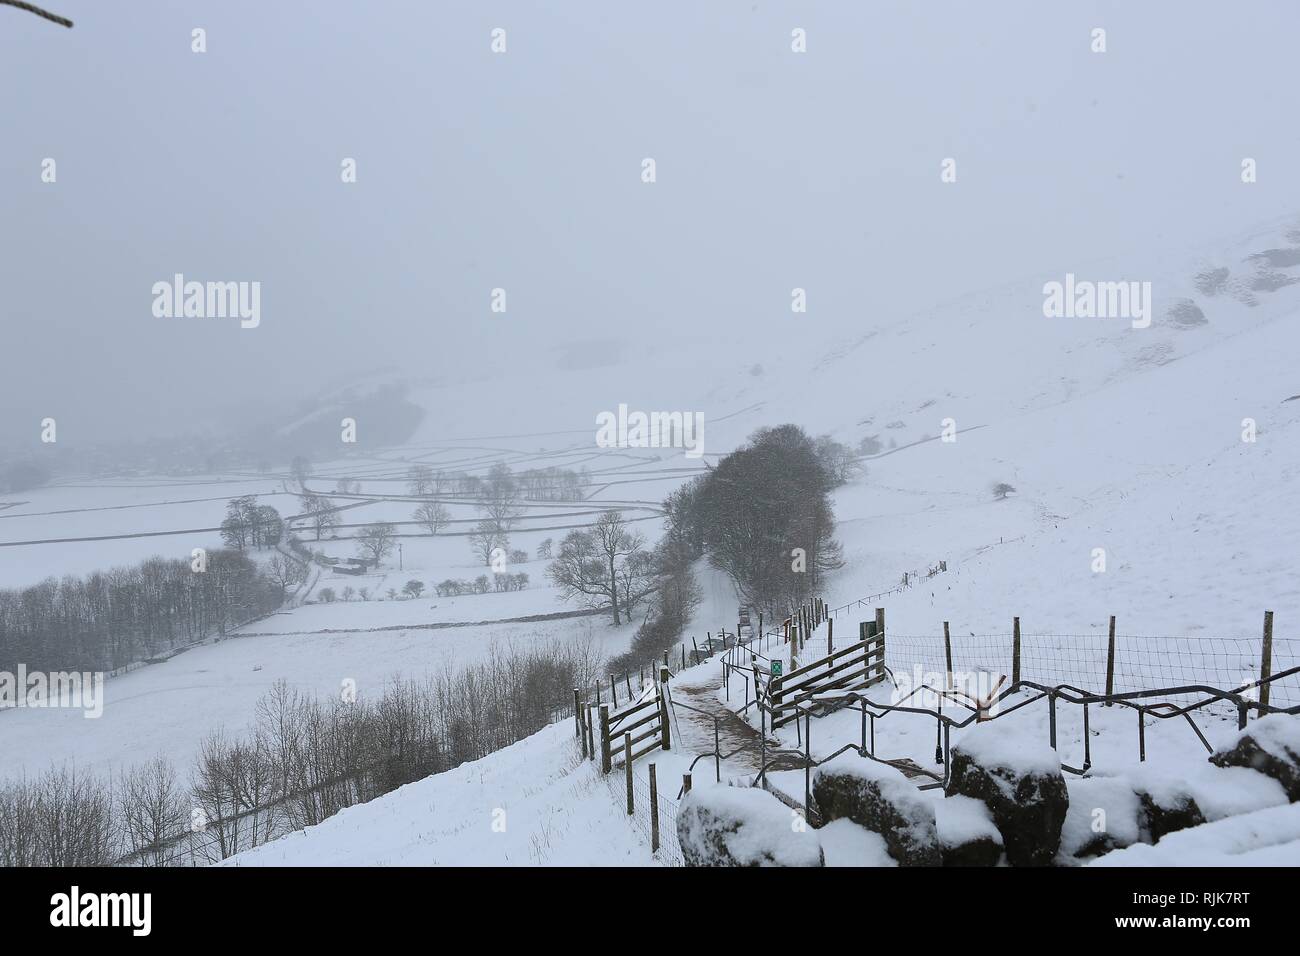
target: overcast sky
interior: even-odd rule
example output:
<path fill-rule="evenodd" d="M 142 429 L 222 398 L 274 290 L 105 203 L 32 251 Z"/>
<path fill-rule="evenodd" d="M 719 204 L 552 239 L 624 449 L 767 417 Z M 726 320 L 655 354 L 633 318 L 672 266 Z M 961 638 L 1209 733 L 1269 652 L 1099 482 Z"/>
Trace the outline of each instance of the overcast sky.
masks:
<path fill-rule="evenodd" d="M 0 434 L 12 451 L 36 440 L 39 418 L 57 416 L 61 438 L 134 438 L 179 426 L 243 397 L 269 401 L 353 373 L 393 364 L 416 376 L 504 373 L 530 362 L 555 367 L 568 343 L 594 351 L 668 337 L 699 349 L 738 338 L 776 355 L 790 339 L 863 329 L 967 291 L 1173 242 L 1207 240 L 1300 208 L 1300 84 L 1294 73 L 1300 6 L 1292 2 L 819 2 L 346 2 L 128 2 L 41 0 L 77 23 L 72 31 L 0 6 Z M 242 330 L 236 320 L 154 318 L 151 285 L 180 272 L 190 279 L 261 282 L 261 326 Z M 806 286 L 816 309 L 792 322 L 791 287 Z M 1240 160 L 1257 158 L 1259 183 L 1241 185 Z M 507 289 L 508 314 L 489 312 L 491 288 Z M 358 161 L 358 183 L 339 181 L 343 157 Z M 957 159 L 958 183 L 939 182 L 944 157 Z M 1107 53 L 1090 52 L 1092 27 L 1107 29 Z M 207 53 L 191 53 L 192 28 L 207 29 Z M 790 51 L 793 28 L 807 30 L 807 54 Z M 658 182 L 641 183 L 642 158 L 655 158 Z M 490 51 L 494 27 L 506 29 L 507 54 Z M 57 160 L 57 183 L 40 182 L 45 157 Z"/>

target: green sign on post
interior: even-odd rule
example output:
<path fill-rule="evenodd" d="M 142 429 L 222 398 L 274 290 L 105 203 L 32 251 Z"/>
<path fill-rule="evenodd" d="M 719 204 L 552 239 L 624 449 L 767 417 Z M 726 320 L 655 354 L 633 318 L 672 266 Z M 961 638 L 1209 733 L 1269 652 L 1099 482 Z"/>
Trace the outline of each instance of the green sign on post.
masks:
<path fill-rule="evenodd" d="M 778 660 L 773 660 L 771 663 L 771 677 L 778 677 L 782 675 L 782 662 Z"/>

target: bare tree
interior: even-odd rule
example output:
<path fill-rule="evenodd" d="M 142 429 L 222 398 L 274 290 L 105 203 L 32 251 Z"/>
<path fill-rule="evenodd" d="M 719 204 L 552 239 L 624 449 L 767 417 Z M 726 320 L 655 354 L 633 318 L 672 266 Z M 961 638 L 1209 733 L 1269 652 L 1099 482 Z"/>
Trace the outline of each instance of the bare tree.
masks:
<path fill-rule="evenodd" d="M 112 799 L 109 789 L 102 781 L 71 769 L 60 768 L 48 772 L 41 778 L 35 805 L 36 848 L 39 865 L 55 867 L 80 866 L 104 866 L 112 863 L 116 855 L 115 834 L 112 819 Z"/>
<path fill-rule="evenodd" d="M 521 512 L 519 505 L 520 495 L 519 484 L 508 466 L 503 463 L 493 465 L 481 487 L 482 500 L 477 507 L 499 532 L 508 533 Z"/>
<path fill-rule="evenodd" d="M 450 521 L 450 515 L 447 509 L 437 502 L 426 502 L 414 511 L 414 518 L 425 526 L 431 534 L 435 535 Z"/>
<path fill-rule="evenodd" d="M 340 522 L 337 512 L 332 502 L 323 496 L 313 495 L 307 495 L 302 498 L 304 511 L 309 525 L 314 531 L 316 540 L 320 540 L 322 533 L 337 527 Z"/>
<path fill-rule="evenodd" d="M 592 529 L 571 531 L 561 542 L 559 554 L 548 570 L 548 574 L 566 599 L 577 598 L 589 607 L 610 606 L 615 626 L 622 623 L 621 608 L 629 613 L 655 588 L 653 564 L 644 550 L 644 539 L 640 534 L 629 530 L 620 512 L 612 510 L 601 513 Z"/>
<path fill-rule="evenodd" d="M 387 522 L 377 522 L 364 528 L 356 539 L 359 550 L 363 556 L 369 558 L 377 567 L 395 546 L 395 533 L 393 525 Z"/>
<path fill-rule="evenodd" d="M 292 480 L 305 490 L 305 482 L 307 478 L 311 476 L 313 470 L 311 462 L 303 456 L 297 456 L 291 461 L 290 472 L 290 476 Z"/>
<path fill-rule="evenodd" d="M 185 849 L 181 837 L 190 830 L 190 802 L 180 784 L 174 766 L 161 755 L 144 764 L 120 772 L 117 805 L 126 851 L 133 861 L 143 866 L 171 866 L 179 863 Z"/>
<path fill-rule="evenodd" d="M 485 519 L 478 522 L 474 531 L 470 536 L 470 543 L 474 553 L 485 565 L 491 565 L 493 553 L 498 549 L 505 550 L 509 548 L 508 537 L 494 523 L 491 519 Z"/>
<path fill-rule="evenodd" d="M 295 589 L 306 577 L 307 569 L 302 563 L 281 553 L 275 553 L 266 565 L 266 574 L 270 581 L 279 590 L 282 599 Z"/>
<path fill-rule="evenodd" d="M 411 467 L 408 471 L 408 493 L 413 496 L 426 496 L 433 493 L 435 485 L 435 478 L 433 470 L 428 465 L 419 465 Z"/>

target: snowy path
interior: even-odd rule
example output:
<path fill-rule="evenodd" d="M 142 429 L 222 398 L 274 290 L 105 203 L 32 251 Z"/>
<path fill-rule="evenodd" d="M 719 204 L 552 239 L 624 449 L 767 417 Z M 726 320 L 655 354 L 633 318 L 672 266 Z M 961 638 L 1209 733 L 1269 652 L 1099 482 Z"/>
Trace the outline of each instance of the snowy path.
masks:
<path fill-rule="evenodd" d="M 675 686 L 672 691 L 675 706 L 675 715 L 674 728 L 680 739 L 682 749 L 697 755 L 718 752 L 728 756 L 720 762 L 720 772 L 716 774 L 724 781 L 743 776 L 748 783 L 760 771 L 764 751 L 759 732 L 731 710 L 719 697 L 723 679 L 719 670 L 704 682 Z M 782 756 L 769 764 L 769 771 L 802 768 L 803 761 Z M 713 768 L 714 760 L 707 758 L 697 763 L 697 773 L 704 774 Z M 766 750 L 768 760 L 772 762 L 773 752 L 781 745 L 769 739 Z"/>

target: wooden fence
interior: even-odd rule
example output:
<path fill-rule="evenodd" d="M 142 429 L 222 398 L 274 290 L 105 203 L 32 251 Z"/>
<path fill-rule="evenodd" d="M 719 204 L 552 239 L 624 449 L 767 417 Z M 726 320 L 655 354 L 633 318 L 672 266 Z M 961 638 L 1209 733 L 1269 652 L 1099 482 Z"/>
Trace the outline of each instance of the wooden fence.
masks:
<path fill-rule="evenodd" d="M 791 630 L 791 669 L 782 673 L 773 673 L 767 683 L 767 708 L 770 714 L 772 729 L 776 729 L 796 718 L 798 707 L 829 691 L 847 692 L 864 689 L 885 680 L 885 638 L 883 609 L 877 609 L 877 620 L 860 623 L 858 642 L 837 650 L 833 649 L 833 622 L 825 620 L 822 603 L 817 602 L 810 610 L 802 625 Z M 800 634 L 808 635 L 820 620 L 828 624 L 827 655 L 800 666 L 797 655 L 800 645 Z"/>
<path fill-rule="evenodd" d="M 670 692 L 668 687 L 669 671 L 667 665 L 661 665 L 658 682 L 647 687 L 636 701 L 616 711 L 607 703 L 594 704 L 580 702 L 580 690 L 575 689 L 575 733 L 580 739 L 584 758 L 595 761 L 598 752 L 603 775 L 610 773 L 616 764 L 629 765 L 656 749 L 671 750 Z"/>

